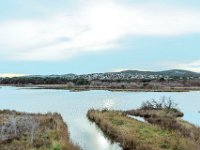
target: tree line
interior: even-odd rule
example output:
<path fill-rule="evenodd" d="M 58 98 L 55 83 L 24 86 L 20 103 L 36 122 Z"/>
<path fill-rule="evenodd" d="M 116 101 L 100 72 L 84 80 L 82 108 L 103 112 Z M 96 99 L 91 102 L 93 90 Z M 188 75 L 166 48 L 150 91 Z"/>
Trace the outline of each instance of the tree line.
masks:
<path fill-rule="evenodd" d="M 88 85 L 89 83 L 89 81 L 83 78 L 74 79 L 70 79 L 59 77 L 15 77 L 13 78 L 4 78 L 0 79 L 0 84 L 66 84 L 70 82 L 74 83 L 76 85 Z"/>

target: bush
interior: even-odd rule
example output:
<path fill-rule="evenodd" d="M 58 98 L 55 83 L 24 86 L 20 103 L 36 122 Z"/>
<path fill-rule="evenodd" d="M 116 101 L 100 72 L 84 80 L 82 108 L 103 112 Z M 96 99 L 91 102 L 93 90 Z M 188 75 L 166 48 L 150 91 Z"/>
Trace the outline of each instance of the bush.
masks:
<path fill-rule="evenodd" d="M 143 102 L 141 107 L 139 108 L 142 109 L 148 110 L 155 109 L 163 109 L 172 110 L 176 111 L 177 109 L 177 104 L 170 98 L 172 97 L 162 97 L 161 101 L 157 101 L 154 99 L 150 100 L 152 101 L 147 100 L 146 102 Z"/>

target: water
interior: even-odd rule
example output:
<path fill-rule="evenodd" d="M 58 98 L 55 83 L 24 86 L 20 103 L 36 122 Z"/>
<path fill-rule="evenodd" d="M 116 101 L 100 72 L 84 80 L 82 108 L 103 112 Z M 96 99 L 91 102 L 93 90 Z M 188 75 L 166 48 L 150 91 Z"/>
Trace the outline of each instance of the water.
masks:
<path fill-rule="evenodd" d="M 65 90 L 31 89 L 12 87 L 4 87 L 0 89 L 0 109 L 13 109 L 18 111 L 47 113 L 48 112 L 59 112 L 62 116 L 65 121 L 69 126 L 70 136 L 73 141 L 77 143 L 85 150 L 121 150 L 117 143 L 111 143 L 96 126 L 95 124 L 89 122 L 86 116 L 87 110 L 91 108 L 102 108 L 106 107 L 112 109 L 119 109 L 121 110 L 134 109 L 140 106 L 142 102 L 148 99 L 155 98 L 159 98 L 163 96 L 170 96 L 179 104 L 178 107 L 185 113 L 184 119 L 195 124 L 200 126 L 200 114 L 197 112 L 200 111 L 200 92 L 180 92 L 182 93 L 174 92 L 133 92 L 120 92 L 98 91 L 71 92 Z"/>
<path fill-rule="evenodd" d="M 130 118 L 132 118 L 142 122 L 146 122 L 147 123 L 144 118 L 144 117 L 135 116 L 131 115 L 126 115 Z"/>

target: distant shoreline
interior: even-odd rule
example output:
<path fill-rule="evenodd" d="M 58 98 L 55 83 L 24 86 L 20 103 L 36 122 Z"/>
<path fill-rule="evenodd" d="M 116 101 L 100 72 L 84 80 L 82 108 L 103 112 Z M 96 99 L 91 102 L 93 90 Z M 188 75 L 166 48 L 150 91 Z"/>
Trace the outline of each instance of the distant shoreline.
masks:
<path fill-rule="evenodd" d="M 170 70 L 154 72 L 146 71 L 129 70 L 120 72 L 101 73 L 97 73 L 78 75 L 74 74 L 56 75 L 42 75 L 18 77 L 8 78 L 0 78 L 0 85 L 17 86 L 34 88 L 41 89 L 64 89 L 72 91 L 100 90 L 117 91 L 122 91 L 145 92 L 183 92 L 196 91 L 200 91 L 200 73 L 193 72 L 184 70 Z"/>
<path fill-rule="evenodd" d="M 120 91 L 124 92 L 128 91 L 126 92 L 185 92 L 196 91 L 200 91 L 200 87 L 171 87 L 155 89 L 141 88 L 118 88 L 112 87 L 114 88 L 106 87 L 100 87 L 82 86 L 78 86 L 70 87 L 64 84 L 35 84 L 37 85 L 29 84 L 0 84 L 0 86 L 7 86 L 20 87 L 24 87 L 34 89 L 53 89 L 68 90 L 72 92 L 86 91 L 95 90 L 104 90 L 116 92 L 120 92 Z"/>

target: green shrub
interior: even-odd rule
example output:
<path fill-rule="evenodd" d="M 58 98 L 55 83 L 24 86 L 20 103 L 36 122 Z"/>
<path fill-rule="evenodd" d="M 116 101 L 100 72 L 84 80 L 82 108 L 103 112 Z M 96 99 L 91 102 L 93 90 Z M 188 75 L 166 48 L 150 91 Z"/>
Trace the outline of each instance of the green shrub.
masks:
<path fill-rule="evenodd" d="M 54 145 L 53 143 L 53 146 L 52 150 L 61 150 L 61 145 L 59 143 L 55 143 Z"/>

